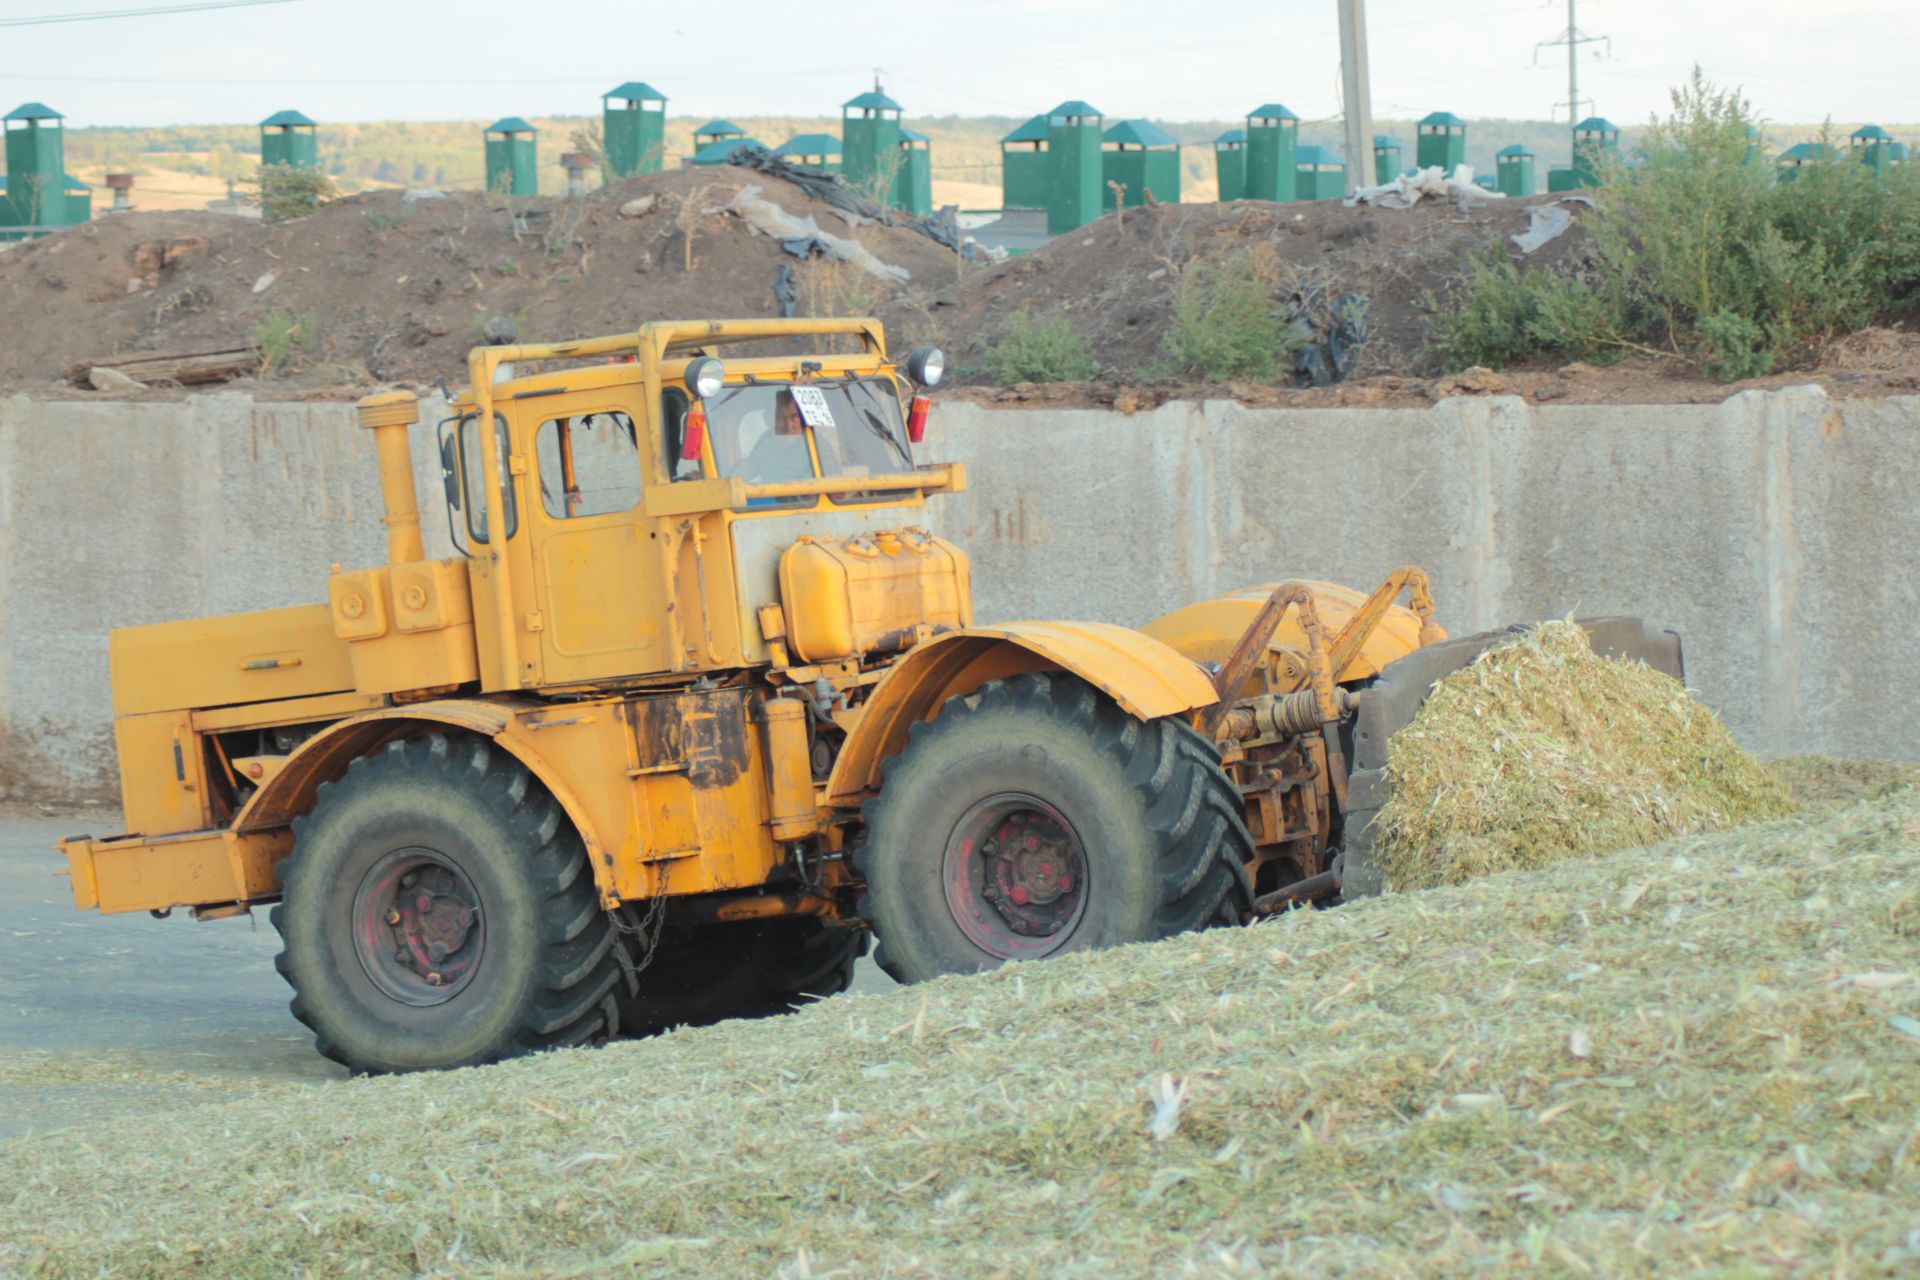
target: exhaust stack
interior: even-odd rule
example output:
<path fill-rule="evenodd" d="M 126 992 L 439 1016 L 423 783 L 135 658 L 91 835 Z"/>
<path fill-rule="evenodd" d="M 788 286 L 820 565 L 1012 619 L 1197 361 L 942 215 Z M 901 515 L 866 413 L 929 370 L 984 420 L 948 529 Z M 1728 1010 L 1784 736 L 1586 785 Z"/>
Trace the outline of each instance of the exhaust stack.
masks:
<path fill-rule="evenodd" d="M 389 564 L 395 566 L 423 561 L 425 557 L 407 428 L 419 421 L 418 399 L 413 393 L 398 391 L 367 396 L 358 402 L 359 425 L 373 431 L 388 534 Z"/>

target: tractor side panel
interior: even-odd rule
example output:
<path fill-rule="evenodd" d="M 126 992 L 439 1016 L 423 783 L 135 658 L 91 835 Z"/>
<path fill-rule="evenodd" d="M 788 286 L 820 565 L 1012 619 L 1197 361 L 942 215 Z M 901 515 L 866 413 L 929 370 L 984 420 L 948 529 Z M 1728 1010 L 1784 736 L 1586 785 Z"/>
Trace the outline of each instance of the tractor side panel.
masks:
<path fill-rule="evenodd" d="M 172 711 L 118 717 L 113 728 L 119 765 L 125 829 L 154 837 L 200 830 L 208 826 L 211 819 L 205 751 L 186 711 Z"/>
<path fill-rule="evenodd" d="M 770 833 L 764 737 L 752 720 L 750 691 L 735 687 L 693 693 L 649 695 L 539 707 L 518 713 L 499 740 L 542 778 L 582 827 L 605 903 L 761 886 L 783 855 Z"/>
<path fill-rule="evenodd" d="M 111 634 L 109 647 L 115 716 L 257 703 L 353 690 L 355 677 L 346 642 L 336 636 L 328 606 L 312 605 L 118 629 Z"/>
<path fill-rule="evenodd" d="M 615 890 L 620 899 L 754 887 L 764 884 L 782 856 L 769 827 L 767 768 L 761 734 L 751 721 L 748 690 L 731 688 L 699 693 L 636 699 L 628 705 L 638 766 L 634 789 L 640 837 L 616 866 Z"/>

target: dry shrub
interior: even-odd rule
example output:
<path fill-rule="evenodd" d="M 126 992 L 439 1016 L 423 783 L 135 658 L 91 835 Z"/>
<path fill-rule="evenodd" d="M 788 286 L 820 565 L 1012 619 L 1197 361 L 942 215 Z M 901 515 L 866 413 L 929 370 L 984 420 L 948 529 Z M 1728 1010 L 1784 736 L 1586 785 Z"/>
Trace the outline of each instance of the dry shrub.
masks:
<path fill-rule="evenodd" d="M 874 315 L 887 300 L 891 290 L 889 284 L 864 269 L 837 259 L 822 257 L 807 264 L 800 273 L 803 314 L 815 317 L 862 317 Z"/>
<path fill-rule="evenodd" d="M 1395 890 L 1456 883 L 1500 871 L 1540 867 L 1559 861 L 1789 814 L 1795 806 L 1784 784 L 1734 743 L 1722 722 L 1679 683 L 1637 661 L 1604 659 L 1594 654 L 1583 630 L 1571 621 L 1543 623 L 1442 680 L 1413 721 L 1388 746 L 1394 794 L 1377 818 L 1388 882 Z"/>

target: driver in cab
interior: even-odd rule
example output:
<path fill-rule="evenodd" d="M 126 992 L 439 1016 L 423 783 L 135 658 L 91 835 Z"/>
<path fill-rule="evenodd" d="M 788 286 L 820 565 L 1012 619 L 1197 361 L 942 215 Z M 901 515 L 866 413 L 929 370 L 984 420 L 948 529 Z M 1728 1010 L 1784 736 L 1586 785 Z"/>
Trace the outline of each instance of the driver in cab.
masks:
<path fill-rule="evenodd" d="M 802 412 L 792 390 L 782 389 L 775 398 L 773 423 L 749 452 L 745 460 L 744 473 L 754 482 L 773 482 L 813 478 L 814 471 L 808 445 L 808 433 Z M 832 474 L 838 472 L 838 460 L 830 441 L 816 432 L 816 446 L 820 452 L 823 473 Z"/>

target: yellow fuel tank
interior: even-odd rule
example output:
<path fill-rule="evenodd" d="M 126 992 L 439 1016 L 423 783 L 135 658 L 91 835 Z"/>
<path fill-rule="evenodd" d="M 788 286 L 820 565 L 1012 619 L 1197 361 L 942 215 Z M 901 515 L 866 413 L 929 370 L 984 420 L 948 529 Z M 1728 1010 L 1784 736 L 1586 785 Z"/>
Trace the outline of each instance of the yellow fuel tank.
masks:
<path fill-rule="evenodd" d="M 917 528 L 837 539 L 799 538 L 780 558 L 779 577 L 789 643 L 797 659 L 807 662 L 837 661 L 853 655 L 906 650 L 930 635 L 971 626 L 970 561 L 958 546 Z"/>

